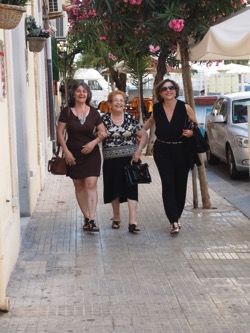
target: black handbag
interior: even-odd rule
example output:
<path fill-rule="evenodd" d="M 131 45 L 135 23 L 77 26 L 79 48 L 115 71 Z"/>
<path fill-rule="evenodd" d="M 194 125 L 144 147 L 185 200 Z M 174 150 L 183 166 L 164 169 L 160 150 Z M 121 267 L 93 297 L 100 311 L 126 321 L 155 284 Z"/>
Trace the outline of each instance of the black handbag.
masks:
<path fill-rule="evenodd" d="M 60 150 L 60 146 L 58 143 L 57 153 L 56 151 L 55 156 L 53 156 L 51 160 L 48 161 L 48 171 L 55 175 L 66 175 L 67 173 L 67 165 L 62 153 L 62 156 L 59 156 Z"/>
<path fill-rule="evenodd" d="M 199 128 L 196 123 L 192 122 L 189 121 L 188 117 L 186 117 L 185 127 L 183 128 L 189 129 L 193 131 L 193 136 L 188 139 L 189 140 L 192 142 L 194 152 L 199 153 L 205 153 L 208 149 L 208 144 L 204 138 Z"/>
<path fill-rule="evenodd" d="M 125 166 L 125 172 L 127 184 L 128 186 L 132 186 L 138 184 L 146 184 L 151 183 L 151 176 L 149 172 L 149 167 L 147 163 L 141 163 L 141 161 L 137 162 L 139 163 L 134 163 L 134 162 L 127 166 Z"/>
<path fill-rule="evenodd" d="M 208 145 L 206 141 L 202 135 L 200 130 L 197 126 L 193 131 L 193 136 L 194 148 L 197 153 L 205 153 L 208 149 Z"/>

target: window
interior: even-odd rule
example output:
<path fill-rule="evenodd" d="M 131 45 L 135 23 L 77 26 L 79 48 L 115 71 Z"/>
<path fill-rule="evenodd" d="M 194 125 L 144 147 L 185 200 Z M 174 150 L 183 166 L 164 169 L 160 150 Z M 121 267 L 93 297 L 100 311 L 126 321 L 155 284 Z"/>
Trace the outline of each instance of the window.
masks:
<path fill-rule="evenodd" d="M 225 99 L 224 99 L 221 105 L 221 107 L 219 111 L 219 115 L 223 115 L 223 117 L 226 121 L 228 110 L 228 101 Z"/>
<path fill-rule="evenodd" d="M 250 105 L 250 99 L 247 99 L 243 100 L 233 101 L 232 112 L 232 117 L 233 123 L 243 123 L 248 121 L 247 108 L 248 105 Z"/>
<path fill-rule="evenodd" d="M 91 90 L 102 90 L 102 88 L 97 80 L 90 80 L 89 79 L 88 84 Z"/>

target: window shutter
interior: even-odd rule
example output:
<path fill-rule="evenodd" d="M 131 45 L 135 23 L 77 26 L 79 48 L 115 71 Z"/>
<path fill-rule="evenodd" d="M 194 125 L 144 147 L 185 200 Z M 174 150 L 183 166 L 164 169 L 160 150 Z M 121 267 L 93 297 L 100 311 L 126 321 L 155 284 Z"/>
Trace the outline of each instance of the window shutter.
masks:
<path fill-rule="evenodd" d="M 62 11 L 62 0 L 49 0 L 49 13 L 60 12 Z"/>

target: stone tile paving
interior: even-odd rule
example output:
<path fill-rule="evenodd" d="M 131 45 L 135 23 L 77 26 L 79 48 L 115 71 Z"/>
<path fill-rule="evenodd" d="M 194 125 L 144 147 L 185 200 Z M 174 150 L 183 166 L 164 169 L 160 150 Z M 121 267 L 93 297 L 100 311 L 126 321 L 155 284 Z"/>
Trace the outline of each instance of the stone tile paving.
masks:
<path fill-rule="evenodd" d="M 7 291 L 11 304 L 10 312 L 0 314 L 0 333 L 44 333 L 84 332 L 103 333 L 223 333 L 235 332 L 250 333 L 250 230 L 249 219 L 225 200 L 210 190 L 211 202 L 216 209 L 206 210 L 192 208 L 192 187 L 189 181 L 186 208 L 183 215 L 183 226 L 179 235 L 175 237 L 169 236 L 169 226 L 164 213 L 161 198 L 161 184 L 152 157 L 144 157 L 150 166 L 153 181 L 151 185 L 140 185 L 140 200 L 138 212 L 138 221 L 141 227 L 141 233 L 137 235 L 128 233 L 127 226 L 128 214 L 126 204 L 122 205 L 122 222 L 120 230 L 112 230 L 111 223 L 112 212 L 110 205 L 104 205 L 102 199 L 102 179 L 99 180 L 99 202 L 96 220 L 101 229 L 99 235 L 81 231 L 82 217 L 76 204 L 72 182 L 67 178 L 48 175 L 46 186 L 40 197 L 35 212 L 22 231 L 23 239 L 19 258 L 10 280 Z"/>

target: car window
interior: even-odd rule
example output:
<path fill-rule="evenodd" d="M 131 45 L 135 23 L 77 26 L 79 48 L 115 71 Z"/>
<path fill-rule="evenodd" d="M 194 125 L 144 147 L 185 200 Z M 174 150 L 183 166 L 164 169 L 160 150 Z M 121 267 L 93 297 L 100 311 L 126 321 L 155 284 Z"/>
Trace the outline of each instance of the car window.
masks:
<path fill-rule="evenodd" d="M 233 120 L 232 118 L 233 123 L 244 123 L 248 121 L 247 106 L 250 105 L 250 99 L 246 99 L 242 100 L 239 100 L 233 101 L 232 110 L 233 110 L 232 114 Z"/>
<path fill-rule="evenodd" d="M 215 104 L 212 111 L 212 115 L 215 116 L 222 115 L 224 120 L 226 120 L 227 116 L 228 108 L 228 101 L 225 99 L 219 99 Z"/>
<path fill-rule="evenodd" d="M 211 113 L 212 113 L 213 116 L 215 116 L 219 114 L 219 111 L 221 107 L 221 105 L 223 101 L 223 99 L 219 99 L 214 105 Z"/>
<path fill-rule="evenodd" d="M 102 90 L 102 88 L 97 80 L 90 80 L 89 79 L 88 84 L 91 90 Z"/>

